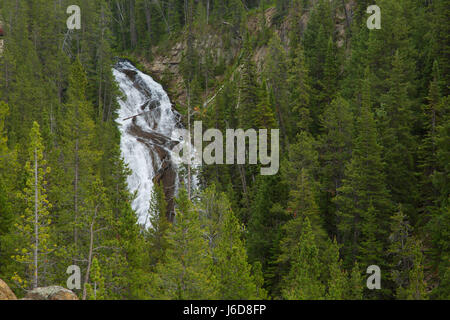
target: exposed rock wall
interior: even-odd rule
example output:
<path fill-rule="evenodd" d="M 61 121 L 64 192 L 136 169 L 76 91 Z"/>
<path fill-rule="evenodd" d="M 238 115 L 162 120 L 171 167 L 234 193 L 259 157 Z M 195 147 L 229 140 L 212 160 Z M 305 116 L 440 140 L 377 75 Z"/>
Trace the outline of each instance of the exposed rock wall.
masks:
<path fill-rule="evenodd" d="M 60 286 L 50 286 L 48 287 L 44 287 L 36 288 L 26 294 L 24 300 L 79 300 L 79 298 L 71 291 Z"/>
<path fill-rule="evenodd" d="M 4 281 L 0 279 L 0 300 L 17 300 L 17 298 L 13 292 L 9 287 Z"/>

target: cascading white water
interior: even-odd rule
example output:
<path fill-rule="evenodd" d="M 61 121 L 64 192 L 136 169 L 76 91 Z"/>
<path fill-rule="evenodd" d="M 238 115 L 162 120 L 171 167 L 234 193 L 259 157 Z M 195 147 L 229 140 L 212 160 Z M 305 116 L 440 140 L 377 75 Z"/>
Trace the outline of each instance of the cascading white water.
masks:
<path fill-rule="evenodd" d="M 180 116 L 172 107 L 169 97 L 161 85 L 153 80 L 150 76 L 143 73 L 136 68 L 128 60 L 120 60 L 112 71 L 124 96 L 118 100 L 120 107 L 117 121 L 121 134 L 121 140 L 120 144 L 122 155 L 132 174 L 127 179 L 130 192 L 137 194 L 132 206 L 138 215 L 140 224 L 148 226 L 148 209 L 155 177 L 165 174 L 165 191 L 172 189 L 174 195 L 178 186 L 178 176 L 177 169 L 171 149 L 179 142 L 176 129 L 181 127 Z"/>

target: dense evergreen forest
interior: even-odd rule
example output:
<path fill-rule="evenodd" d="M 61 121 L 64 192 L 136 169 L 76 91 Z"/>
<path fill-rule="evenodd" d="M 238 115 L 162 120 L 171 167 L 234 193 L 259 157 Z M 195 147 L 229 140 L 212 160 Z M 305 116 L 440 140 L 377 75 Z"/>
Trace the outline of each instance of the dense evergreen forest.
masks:
<path fill-rule="evenodd" d="M 0 276 L 20 298 L 33 288 L 54 285 L 66 286 L 68 265 L 79 265 L 82 271 L 81 289 L 73 291 L 83 299 L 450 299 L 450 123 L 449 118 L 450 0 L 58 0 L 4 0 L 0 2 L 0 19 L 3 31 L 0 58 Z M 134 195 L 127 190 L 128 167 L 121 156 L 120 135 L 116 121 L 120 92 L 111 71 L 118 58 L 126 58 L 163 85 L 187 129 L 195 120 L 203 120 L 203 129 L 256 128 L 280 129 L 280 171 L 275 175 L 260 175 L 260 164 L 204 165 L 198 169 L 199 188 L 181 187 L 175 197 L 175 221 L 168 220 L 165 186 L 155 184 L 149 210 L 150 228 L 141 227 L 131 206 Z M 376 264 L 381 269 L 381 290 L 368 290 L 366 268 Z M 368 29 L 366 7 L 377 4 L 381 9 L 381 29 Z M 81 29 L 69 30 L 66 24 L 70 4 L 81 7 Z"/>

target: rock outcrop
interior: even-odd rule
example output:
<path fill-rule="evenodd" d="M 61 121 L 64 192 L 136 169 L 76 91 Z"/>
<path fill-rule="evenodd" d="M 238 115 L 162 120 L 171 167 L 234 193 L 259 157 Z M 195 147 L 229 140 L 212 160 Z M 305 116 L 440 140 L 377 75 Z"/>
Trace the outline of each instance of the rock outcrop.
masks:
<path fill-rule="evenodd" d="M 17 300 L 17 298 L 13 292 L 9 287 L 4 281 L 0 279 L 0 300 Z"/>
<path fill-rule="evenodd" d="M 36 288 L 26 294 L 24 300 L 79 300 L 77 296 L 71 291 L 60 286 L 50 286 L 48 287 L 44 287 Z"/>

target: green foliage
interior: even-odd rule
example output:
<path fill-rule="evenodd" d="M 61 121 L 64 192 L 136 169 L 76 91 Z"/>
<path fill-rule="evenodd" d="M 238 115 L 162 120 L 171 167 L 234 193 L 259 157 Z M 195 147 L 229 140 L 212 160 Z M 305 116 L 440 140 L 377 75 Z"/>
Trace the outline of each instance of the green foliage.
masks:
<path fill-rule="evenodd" d="M 283 297 L 290 300 L 303 300 L 320 299 L 324 297 L 325 289 L 320 280 L 320 271 L 319 250 L 315 243 L 314 235 L 308 218 L 305 218 L 303 222 L 303 228 L 296 250 L 295 260 L 292 265 L 289 274 L 284 281 L 286 283 L 283 290 Z"/>
<path fill-rule="evenodd" d="M 51 243 L 50 232 L 51 219 L 49 215 L 50 204 L 47 197 L 46 186 L 46 176 L 51 172 L 44 157 L 44 148 L 39 126 L 37 122 L 34 122 L 29 138 L 30 142 L 27 161 L 24 169 L 26 176 L 26 185 L 19 197 L 25 204 L 23 212 L 14 226 L 14 231 L 16 235 L 20 240 L 21 246 L 16 248 L 14 256 L 12 258 L 19 263 L 25 264 L 27 276 L 22 278 L 17 272 L 11 279 L 16 282 L 24 289 L 36 288 L 41 284 L 46 282 L 46 277 L 45 272 L 48 261 L 48 254 L 53 250 L 56 245 Z"/>
<path fill-rule="evenodd" d="M 33 285 L 65 285 L 67 265 L 79 264 L 85 272 L 82 279 L 85 299 L 265 299 L 446 299 L 450 298 L 449 229 L 450 156 L 449 85 L 449 1 L 376 0 L 382 11 L 382 30 L 369 30 L 366 26 L 368 1 L 355 1 L 349 12 L 348 1 L 279 0 L 275 1 L 239 0 L 79 0 L 82 13 L 82 30 L 66 31 L 68 1 L 0 1 L 4 45 L 0 60 L 0 275 L 20 296 Z M 163 186 L 155 184 L 149 214 L 152 227 L 145 229 L 138 224 L 127 185 L 128 168 L 121 157 L 120 136 L 116 119 L 118 89 L 111 71 L 117 56 L 128 57 L 150 73 L 160 68 L 164 84 L 184 120 L 188 98 L 192 118 L 204 121 L 204 128 L 281 129 L 280 175 L 260 176 L 258 165 L 202 166 L 199 171 L 199 187 L 191 203 L 180 186 L 174 224 L 170 223 Z M 365 291 L 365 270 L 370 263 L 382 267 L 382 290 Z"/>
<path fill-rule="evenodd" d="M 298 119 L 297 123 L 291 123 L 292 126 L 300 130 L 309 130 L 311 125 L 311 113 L 309 109 L 311 91 L 309 74 L 305 64 L 305 59 L 304 52 L 301 46 L 297 44 L 297 47 L 292 47 L 289 63 L 287 84 L 289 91 L 289 108 L 294 116 L 293 119 Z M 296 131 L 293 128 L 293 133 Z"/>
<path fill-rule="evenodd" d="M 253 118 L 253 110 L 258 104 L 258 85 L 256 75 L 256 68 L 251 58 L 250 52 L 246 52 L 246 57 L 242 68 L 241 75 L 239 90 L 238 103 L 238 107 L 237 109 L 239 117 L 239 127 L 245 129 L 252 128 L 256 125 Z M 266 101 L 262 101 L 263 104 Z"/>
<path fill-rule="evenodd" d="M 360 265 L 356 262 L 353 267 L 350 276 L 347 289 L 347 293 L 345 296 L 346 299 L 351 300 L 362 300 L 363 298 L 363 290 L 364 280 L 361 273 L 359 266 Z"/>
<path fill-rule="evenodd" d="M 321 203 L 322 210 L 327 211 L 326 225 L 328 230 L 334 234 L 338 234 L 335 228 L 338 218 L 336 214 L 339 210 L 339 204 L 335 202 L 333 204 L 332 200 L 338 193 L 342 185 L 345 174 L 345 167 L 351 158 L 352 150 L 354 121 L 349 102 L 339 95 L 325 108 L 321 123 L 323 127 L 323 133 L 320 137 L 320 154 L 319 159 L 321 166 L 320 174 L 322 178 L 321 185 L 325 193 L 322 197 L 325 198 Z M 341 237 L 337 239 L 341 242 Z"/>
<path fill-rule="evenodd" d="M 103 300 L 104 298 L 105 291 L 104 286 L 104 279 L 101 274 L 101 270 L 99 264 L 99 263 L 96 257 L 94 257 L 92 263 L 91 279 L 92 285 L 88 283 L 84 285 L 87 286 L 88 294 L 88 300 Z"/>
<path fill-rule="evenodd" d="M 396 292 L 397 299 L 408 299 L 419 300 L 427 297 L 426 284 L 424 280 L 423 267 L 423 260 L 422 247 L 421 243 L 412 236 L 412 229 L 407 220 L 405 215 L 400 208 L 392 217 L 390 240 L 388 255 L 392 256 L 392 279 L 397 287 Z"/>
<path fill-rule="evenodd" d="M 347 287 L 349 282 L 347 278 L 346 272 L 342 270 L 342 261 L 339 257 L 339 247 L 335 238 L 331 244 L 330 244 L 326 254 L 330 259 L 329 270 L 327 270 L 329 274 L 330 278 L 328 282 L 328 288 L 326 296 L 326 299 L 333 300 L 341 300 L 346 299 Z"/>
<path fill-rule="evenodd" d="M 243 241 L 241 240 L 242 234 L 242 227 L 230 209 L 225 215 L 220 237 L 218 240 L 218 245 L 214 251 L 215 265 L 215 273 L 219 283 L 219 299 L 256 299 L 265 297 L 265 293 L 260 283 L 258 288 L 251 273 L 251 266 L 247 261 L 247 255 Z"/>
<path fill-rule="evenodd" d="M 152 293 L 153 297 L 159 299 L 175 299 L 179 300 L 194 299 L 212 299 L 216 298 L 218 293 L 217 289 L 218 285 L 217 280 L 212 269 L 212 258 L 210 250 L 206 241 L 203 237 L 203 231 L 200 222 L 198 211 L 192 205 L 185 190 L 181 189 L 177 202 L 176 219 L 173 228 L 166 238 L 170 247 L 166 250 L 164 260 L 157 265 Z"/>
<path fill-rule="evenodd" d="M 166 251 L 169 246 L 167 235 L 171 228 L 171 225 L 167 217 L 167 203 L 165 199 L 164 191 L 162 185 L 154 184 L 152 198 L 151 200 L 148 214 L 151 227 L 149 229 L 147 233 L 147 239 L 149 243 L 150 265 L 155 266 L 162 261 Z"/>
<path fill-rule="evenodd" d="M 356 123 L 358 130 L 353 146 L 352 157 L 345 171 L 346 177 L 343 181 L 342 187 L 338 189 L 338 194 L 335 199 L 339 207 L 338 216 L 338 233 L 345 246 L 346 266 L 350 265 L 357 258 L 360 263 L 366 265 L 376 264 L 383 265 L 383 259 L 379 254 L 380 250 L 375 250 L 375 255 L 371 256 L 373 241 L 379 246 L 384 246 L 378 240 L 386 228 L 386 219 L 391 207 L 389 193 L 386 188 L 381 157 L 381 146 L 379 146 L 374 117 L 370 109 L 369 94 L 367 87 L 367 80 L 365 80 L 361 110 Z"/>

